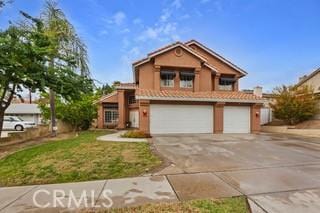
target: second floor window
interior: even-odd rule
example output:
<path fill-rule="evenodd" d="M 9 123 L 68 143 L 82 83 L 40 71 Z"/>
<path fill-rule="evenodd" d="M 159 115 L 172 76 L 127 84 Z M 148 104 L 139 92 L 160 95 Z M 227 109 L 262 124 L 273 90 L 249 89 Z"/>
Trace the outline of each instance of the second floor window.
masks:
<path fill-rule="evenodd" d="M 174 87 L 174 83 L 175 73 L 174 71 L 161 71 L 160 75 L 161 77 L 161 87 Z"/>
<path fill-rule="evenodd" d="M 193 88 L 193 80 L 195 75 L 194 72 L 185 71 L 187 72 L 182 71 L 184 72 L 180 72 L 180 87 L 183 88 Z"/>
<path fill-rule="evenodd" d="M 134 95 L 132 95 L 128 97 L 128 102 L 129 104 L 133 104 L 136 103 L 136 100 Z"/>
<path fill-rule="evenodd" d="M 235 79 L 226 77 L 221 77 L 219 80 L 219 90 L 226 90 L 231 91 L 233 88 L 233 84 L 235 81 Z"/>

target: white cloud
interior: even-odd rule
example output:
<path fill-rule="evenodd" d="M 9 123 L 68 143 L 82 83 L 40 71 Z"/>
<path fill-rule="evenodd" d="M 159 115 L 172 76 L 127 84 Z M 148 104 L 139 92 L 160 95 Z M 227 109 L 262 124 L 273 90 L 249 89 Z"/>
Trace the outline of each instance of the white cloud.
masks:
<path fill-rule="evenodd" d="M 137 25 L 142 23 L 142 20 L 140 18 L 136 18 L 133 20 L 133 24 Z"/>
<path fill-rule="evenodd" d="M 129 33 L 130 31 L 130 29 L 129 28 L 125 28 L 123 29 L 119 32 L 124 34 L 125 33 Z"/>
<path fill-rule="evenodd" d="M 183 20 L 188 19 L 191 17 L 189 14 L 183 14 L 185 15 L 181 15 L 179 18 L 179 20 Z"/>
<path fill-rule="evenodd" d="M 168 9 L 164 9 L 162 12 L 161 16 L 160 17 L 160 21 L 164 22 L 168 20 L 171 16 L 171 11 Z"/>
<path fill-rule="evenodd" d="M 182 4 L 181 0 L 174 0 L 171 5 L 173 7 L 177 9 L 181 8 Z"/>
<path fill-rule="evenodd" d="M 108 35 L 109 34 L 107 30 L 103 30 L 101 31 L 100 31 L 99 35 L 104 36 Z"/>
<path fill-rule="evenodd" d="M 119 26 L 120 25 L 124 23 L 122 22 L 124 22 L 126 18 L 126 14 L 124 12 L 120 11 L 116 12 L 108 21 L 109 24 L 114 24 Z"/>

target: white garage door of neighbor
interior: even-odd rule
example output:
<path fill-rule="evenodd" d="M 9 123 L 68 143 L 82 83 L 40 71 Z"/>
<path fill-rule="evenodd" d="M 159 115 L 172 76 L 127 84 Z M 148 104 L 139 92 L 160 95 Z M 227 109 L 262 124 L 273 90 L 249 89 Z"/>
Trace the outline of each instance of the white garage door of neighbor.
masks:
<path fill-rule="evenodd" d="M 250 107 L 244 106 L 225 106 L 224 109 L 224 120 L 223 124 L 224 128 L 223 132 L 226 133 L 250 133 Z"/>
<path fill-rule="evenodd" d="M 213 133 L 213 106 L 197 105 L 172 105 L 150 104 L 150 130 L 151 134 L 156 134 L 179 133 Z"/>

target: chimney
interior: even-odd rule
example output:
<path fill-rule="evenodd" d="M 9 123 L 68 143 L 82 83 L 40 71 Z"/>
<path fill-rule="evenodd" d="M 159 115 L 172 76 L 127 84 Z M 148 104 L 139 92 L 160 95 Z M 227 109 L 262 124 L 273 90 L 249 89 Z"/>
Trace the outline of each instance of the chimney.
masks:
<path fill-rule="evenodd" d="M 258 97 L 262 97 L 262 87 L 261 86 L 257 86 L 253 88 L 253 94 L 257 96 Z"/>

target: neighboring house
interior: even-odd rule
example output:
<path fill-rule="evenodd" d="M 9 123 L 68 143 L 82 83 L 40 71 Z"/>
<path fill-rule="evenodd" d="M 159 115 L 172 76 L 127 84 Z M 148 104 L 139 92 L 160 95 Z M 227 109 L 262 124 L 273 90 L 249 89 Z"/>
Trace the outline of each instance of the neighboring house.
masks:
<path fill-rule="evenodd" d="M 243 133 L 258 132 L 260 128 L 260 109 L 264 102 L 263 98 L 250 94 L 239 92 L 239 80 L 247 74 L 246 72 L 199 42 L 192 40 L 185 43 L 177 42 L 150 53 L 145 58 L 133 63 L 133 69 L 134 83 L 120 84 L 115 92 L 101 98 L 98 103 L 98 127 L 102 128 L 110 126 L 115 126 L 120 129 L 126 128 L 131 122 L 131 126 L 147 133 L 154 134 L 181 133 Z"/>
<path fill-rule="evenodd" d="M 22 120 L 27 121 L 34 122 L 37 126 L 41 121 L 41 112 L 37 104 L 32 104 L 18 103 L 20 104 L 13 103 L 12 105 L 11 103 L 5 112 L 5 115 L 16 116 L 20 117 Z"/>
<path fill-rule="evenodd" d="M 264 93 L 262 88 L 261 86 L 257 86 L 252 89 L 253 90 L 247 89 L 245 89 L 241 91 L 248 94 L 252 94 L 262 98 L 266 101 L 265 102 L 262 107 L 261 109 L 260 118 L 260 124 L 262 125 L 267 124 L 273 121 L 273 116 L 272 109 L 270 105 L 272 103 L 275 101 L 274 96 L 272 93 Z"/>
<path fill-rule="evenodd" d="M 308 75 L 302 76 L 304 77 L 299 78 L 299 82 L 298 83 L 296 86 L 300 87 L 303 86 L 310 86 L 314 89 L 314 93 L 320 96 L 320 68 L 318 68 L 310 74 Z M 313 118 L 317 119 L 320 119 L 320 98 L 318 104 L 319 111 L 315 117 Z"/>

